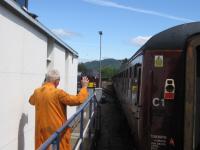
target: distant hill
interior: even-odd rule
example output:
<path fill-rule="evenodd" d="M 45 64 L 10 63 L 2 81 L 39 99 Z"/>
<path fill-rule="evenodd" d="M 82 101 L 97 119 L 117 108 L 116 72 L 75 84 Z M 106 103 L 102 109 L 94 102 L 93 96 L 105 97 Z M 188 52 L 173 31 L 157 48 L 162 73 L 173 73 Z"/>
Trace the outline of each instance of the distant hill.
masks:
<path fill-rule="evenodd" d="M 102 80 L 111 80 L 112 77 L 116 74 L 117 74 L 121 65 L 121 62 L 123 62 L 123 60 L 109 59 L 105 59 L 101 61 L 102 66 L 101 69 L 101 74 Z M 78 67 L 78 71 L 88 76 L 94 76 L 98 77 L 99 75 L 99 61 L 92 61 L 84 63 L 79 63 Z"/>
<path fill-rule="evenodd" d="M 107 67 L 109 67 L 114 68 L 118 70 L 120 68 L 121 62 L 120 60 L 112 59 L 105 59 L 101 61 L 101 64 L 102 68 Z M 90 61 L 92 62 L 87 62 L 83 64 L 85 65 L 87 69 L 92 70 L 98 70 L 99 68 L 99 61 Z"/>

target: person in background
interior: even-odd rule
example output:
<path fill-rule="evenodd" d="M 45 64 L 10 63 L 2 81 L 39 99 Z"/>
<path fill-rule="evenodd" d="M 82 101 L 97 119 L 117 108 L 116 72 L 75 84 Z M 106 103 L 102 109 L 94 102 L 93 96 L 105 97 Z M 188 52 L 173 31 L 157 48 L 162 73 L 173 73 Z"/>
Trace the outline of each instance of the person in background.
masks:
<path fill-rule="evenodd" d="M 43 83 L 41 87 L 36 89 L 31 97 L 30 96 L 29 102 L 30 104 L 35 106 L 35 149 L 37 149 L 59 128 L 67 121 L 66 108 L 67 105 L 72 106 L 80 105 L 81 104 L 87 99 L 88 95 L 87 87 L 89 82 L 87 77 L 83 77 L 81 81 L 82 87 L 80 91 L 76 96 L 74 95 L 70 95 L 63 90 L 56 87 L 59 85 L 60 77 L 59 73 L 57 70 L 53 69 L 54 70 L 50 70 L 46 75 L 46 78 L 44 83 Z M 69 127 L 62 135 L 61 133 L 60 140 L 60 150 L 71 150 L 70 139 L 71 134 L 71 130 Z"/>

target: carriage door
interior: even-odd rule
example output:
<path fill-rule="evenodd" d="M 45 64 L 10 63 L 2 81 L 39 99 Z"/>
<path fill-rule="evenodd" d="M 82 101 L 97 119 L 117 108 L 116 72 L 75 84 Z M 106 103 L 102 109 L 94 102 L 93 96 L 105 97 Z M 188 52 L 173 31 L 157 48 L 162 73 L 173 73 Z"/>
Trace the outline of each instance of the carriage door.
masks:
<path fill-rule="evenodd" d="M 185 119 L 184 138 L 184 150 L 190 150 L 188 149 L 195 150 L 199 150 L 200 148 L 200 37 L 199 35 L 190 39 L 187 47 L 186 58 L 186 82 L 185 109 Z"/>

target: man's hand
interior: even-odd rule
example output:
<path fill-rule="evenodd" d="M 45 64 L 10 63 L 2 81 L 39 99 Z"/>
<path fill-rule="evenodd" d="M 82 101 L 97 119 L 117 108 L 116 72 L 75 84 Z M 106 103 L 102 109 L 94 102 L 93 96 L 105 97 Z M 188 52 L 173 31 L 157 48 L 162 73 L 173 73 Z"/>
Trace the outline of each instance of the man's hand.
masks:
<path fill-rule="evenodd" d="M 82 78 L 81 83 L 82 87 L 86 87 L 87 88 L 89 81 L 87 77 L 85 76 L 83 77 Z"/>

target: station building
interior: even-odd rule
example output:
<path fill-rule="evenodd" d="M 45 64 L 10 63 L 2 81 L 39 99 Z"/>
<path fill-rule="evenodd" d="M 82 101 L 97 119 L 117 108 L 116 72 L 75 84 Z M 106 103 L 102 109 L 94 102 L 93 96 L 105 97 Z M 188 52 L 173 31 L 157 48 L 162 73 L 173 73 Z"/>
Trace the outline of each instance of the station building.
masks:
<path fill-rule="evenodd" d="M 1 0 L 0 3 L 0 84 L 1 82 L 0 91 L 0 105 L 1 103 L 0 116 L 1 120 L 0 127 L 0 150 L 30 150 L 34 149 L 35 108 L 29 104 L 28 100 L 34 89 L 38 87 L 43 83 L 46 72 L 52 68 L 58 69 L 61 75 L 61 81 L 59 87 L 71 94 L 76 94 L 77 88 L 77 77 L 78 53 L 60 39 L 47 28 L 38 21 L 35 15 L 30 13 L 24 6 L 18 4 L 17 1 L 11 0 Z M 76 107 L 67 108 L 69 117 L 76 111 Z"/>

